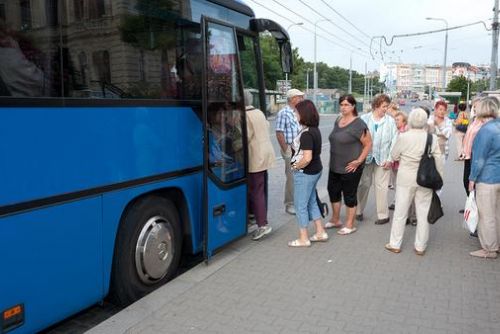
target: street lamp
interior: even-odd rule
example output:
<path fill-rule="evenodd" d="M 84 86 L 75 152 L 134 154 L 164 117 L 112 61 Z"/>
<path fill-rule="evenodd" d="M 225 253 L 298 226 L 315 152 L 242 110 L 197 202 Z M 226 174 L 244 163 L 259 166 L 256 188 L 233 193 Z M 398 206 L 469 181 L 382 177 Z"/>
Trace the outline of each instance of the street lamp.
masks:
<path fill-rule="evenodd" d="M 316 106 L 317 104 L 317 91 L 318 86 L 317 65 L 317 25 L 322 22 L 328 21 L 332 21 L 329 19 L 320 19 L 314 23 L 314 56 L 313 77 L 313 101 Z"/>
<path fill-rule="evenodd" d="M 297 22 L 299 23 L 294 23 L 290 25 L 287 27 L 287 31 L 291 29 L 290 28 L 297 25 L 297 26 L 301 26 L 305 23 L 301 22 Z"/>
<path fill-rule="evenodd" d="M 442 79 L 442 86 L 443 92 L 446 88 L 446 64 L 447 54 L 448 34 L 448 21 L 442 18 L 437 18 L 427 17 L 426 20 L 432 20 L 443 21 L 446 25 L 445 43 L 444 54 L 443 68 Z"/>
<path fill-rule="evenodd" d="M 301 22 L 296 22 L 298 23 L 294 23 L 290 25 L 287 27 L 287 31 L 290 30 L 291 27 L 296 26 L 301 26 L 305 23 Z M 288 74 L 286 71 L 285 76 L 285 80 L 288 81 Z"/>

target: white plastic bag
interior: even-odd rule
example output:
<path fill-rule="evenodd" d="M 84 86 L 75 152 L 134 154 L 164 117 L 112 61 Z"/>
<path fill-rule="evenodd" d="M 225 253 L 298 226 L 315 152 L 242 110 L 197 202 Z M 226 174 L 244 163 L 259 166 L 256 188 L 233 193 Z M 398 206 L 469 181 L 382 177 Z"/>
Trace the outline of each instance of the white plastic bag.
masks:
<path fill-rule="evenodd" d="M 475 190 L 471 191 L 467 199 L 465 204 L 464 215 L 464 224 L 468 230 L 473 234 L 476 230 L 478 223 L 478 212 L 475 195 Z"/>

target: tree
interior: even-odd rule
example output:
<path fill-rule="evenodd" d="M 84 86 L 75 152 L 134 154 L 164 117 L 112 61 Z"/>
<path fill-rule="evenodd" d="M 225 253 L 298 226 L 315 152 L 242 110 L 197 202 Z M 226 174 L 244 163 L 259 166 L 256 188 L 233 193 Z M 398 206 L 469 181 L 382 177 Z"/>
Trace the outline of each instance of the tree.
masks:
<path fill-rule="evenodd" d="M 461 98 L 466 98 L 467 92 L 468 81 L 462 74 L 461 76 L 453 78 L 448 85 L 447 90 L 449 92 L 461 92 Z"/>
<path fill-rule="evenodd" d="M 276 90 L 276 81 L 285 79 L 285 75 L 282 71 L 280 62 L 279 47 L 274 38 L 269 34 L 260 34 L 260 43 L 263 62 L 264 74 L 264 78 L 266 89 Z M 329 67 L 326 63 L 320 62 L 316 64 L 318 75 L 318 88 L 333 89 L 338 89 L 341 94 L 348 92 L 349 70 L 337 66 Z M 308 86 L 311 90 L 313 87 L 313 70 L 314 64 L 311 62 L 306 62 L 299 54 L 298 48 L 293 48 L 292 53 L 294 68 L 294 72 L 289 75 L 289 80 L 291 80 L 293 88 L 304 90 Z M 360 95 L 364 93 L 364 82 L 365 76 L 353 70 L 352 75 L 352 91 Z M 373 93 L 379 92 L 383 88 L 383 84 L 378 82 L 378 78 L 373 78 Z M 309 84 L 306 83 L 308 68 L 309 70 Z"/>
<path fill-rule="evenodd" d="M 482 80 L 480 80 L 471 83 L 470 90 L 472 92 L 481 92 L 489 89 L 489 80 L 485 79 Z"/>
<path fill-rule="evenodd" d="M 273 37 L 269 34 L 260 34 L 260 44 L 263 63 L 264 79 L 266 89 L 272 90 L 276 90 L 276 81 L 284 78 L 284 74 L 282 71 L 280 61 L 280 52 L 279 47 L 277 43 Z"/>

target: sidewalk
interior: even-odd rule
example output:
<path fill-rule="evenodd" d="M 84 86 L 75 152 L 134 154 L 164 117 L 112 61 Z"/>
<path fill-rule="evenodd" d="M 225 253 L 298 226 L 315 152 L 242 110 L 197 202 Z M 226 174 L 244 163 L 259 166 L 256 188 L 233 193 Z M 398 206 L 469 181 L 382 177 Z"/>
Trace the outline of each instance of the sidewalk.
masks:
<path fill-rule="evenodd" d="M 218 254 L 207 266 L 203 263 L 94 328 L 88 333 L 372 333 L 487 333 L 500 334 L 500 261 L 472 258 L 468 253 L 479 248 L 478 240 L 469 236 L 462 226 L 462 218 L 458 211 L 466 200 L 462 184 L 462 163 L 453 161 L 453 153 L 447 163 L 443 201 L 445 216 L 431 227 L 429 244 L 425 257 L 416 256 L 413 249 L 415 227 L 407 226 L 401 254 L 393 254 L 383 248 L 389 237 L 390 224 L 379 226 L 373 224 L 375 210 L 372 196 L 365 212 L 365 220 L 360 224 L 357 232 L 348 236 L 339 236 L 329 229 L 330 240 L 307 249 L 289 249 L 286 242 L 296 238 L 298 231 L 294 217 L 285 214 L 280 205 L 282 187 L 279 182 L 270 183 L 270 194 L 274 197 L 269 221 L 275 229 L 272 234 L 258 242 L 253 242 L 248 238 L 238 241 Z M 270 180 L 281 176 L 283 165 L 279 165 L 271 171 Z M 323 174 L 320 187 L 325 200 L 327 174 Z M 329 160 L 323 149 L 323 163 Z"/>

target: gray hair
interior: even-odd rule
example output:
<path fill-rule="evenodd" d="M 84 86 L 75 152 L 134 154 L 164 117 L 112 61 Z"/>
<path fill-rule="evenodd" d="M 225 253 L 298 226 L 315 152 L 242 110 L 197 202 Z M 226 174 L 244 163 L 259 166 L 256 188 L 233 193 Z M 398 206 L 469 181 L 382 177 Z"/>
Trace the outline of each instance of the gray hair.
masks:
<path fill-rule="evenodd" d="M 496 97 L 492 96 L 486 96 L 488 97 L 481 98 L 476 106 L 475 111 L 476 109 L 476 117 L 479 118 L 486 118 L 490 117 L 497 118 L 499 113 L 500 103 L 500 102 Z"/>
<path fill-rule="evenodd" d="M 427 124 L 428 117 L 426 111 L 421 108 L 414 108 L 409 115 L 408 120 L 408 124 L 410 128 L 417 129 L 423 129 Z"/>
<path fill-rule="evenodd" d="M 245 89 L 244 92 L 244 100 L 245 106 L 249 106 L 253 104 L 253 96 L 249 89 Z"/>

